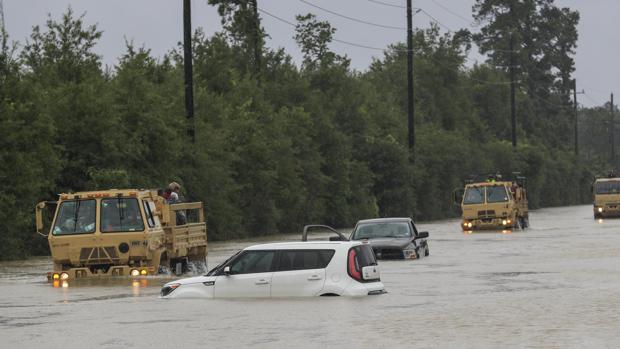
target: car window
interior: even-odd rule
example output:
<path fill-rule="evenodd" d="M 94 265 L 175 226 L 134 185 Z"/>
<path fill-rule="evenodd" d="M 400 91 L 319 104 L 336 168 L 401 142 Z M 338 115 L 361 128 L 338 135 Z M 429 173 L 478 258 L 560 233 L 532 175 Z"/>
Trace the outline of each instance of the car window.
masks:
<path fill-rule="evenodd" d="M 277 271 L 299 270 L 312 269 L 321 269 L 327 267 L 335 252 L 335 250 L 285 250 L 280 252 L 280 257 Z"/>
<path fill-rule="evenodd" d="M 482 187 L 470 187 L 465 190 L 465 192 L 463 200 L 463 204 L 467 205 L 468 204 L 480 204 L 484 203 L 484 188 Z"/>
<path fill-rule="evenodd" d="M 259 273 L 272 271 L 272 268 L 275 251 L 246 251 L 230 264 L 230 274 L 238 274 Z"/>
<path fill-rule="evenodd" d="M 75 200 L 73 201 L 65 201 L 61 203 L 56 221 L 51 233 L 55 235 L 86 234 L 95 232 L 96 200 Z"/>
<path fill-rule="evenodd" d="M 509 200 L 507 192 L 505 187 L 503 186 L 494 186 L 492 187 L 487 187 L 486 194 L 488 203 L 505 202 Z"/>
<path fill-rule="evenodd" d="M 144 225 L 139 205 L 137 199 L 133 198 L 126 198 L 120 197 L 116 198 L 101 199 L 101 232 L 121 232 L 144 231 Z"/>
<path fill-rule="evenodd" d="M 363 267 L 371 265 L 377 265 L 376 259 L 374 253 L 372 249 L 369 245 L 362 245 L 354 248 L 356 251 L 356 263 L 360 271 Z"/>
<path fill-rule="evenodd" d="M 155 222 L 153 214 L 151 208 L 150 203 L 147 201 L 143 201 L 144 210 L 147 220 L 147 222 L 148 226 L 152 228 L 155 227 Z"/>
<path fill-rule="evenodd" d="M 384 223 L 362 223 L 357 226 L 353 235 L 352 239 L 357 240 L 363 239 L 384 238 L 404 238 L 412 236 L 411 228 L 408 222 L 388 222 Z"/>

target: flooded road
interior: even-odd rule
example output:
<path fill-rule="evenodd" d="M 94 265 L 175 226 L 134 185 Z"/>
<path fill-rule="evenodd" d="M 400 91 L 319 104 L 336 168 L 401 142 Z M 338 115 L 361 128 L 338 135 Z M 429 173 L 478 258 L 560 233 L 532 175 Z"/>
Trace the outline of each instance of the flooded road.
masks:
<path fill-rule="evenodd" d="M 157 298 L 160 287 L 167 279 L 150 279 L 140 282 L 125 281 L 101 284 L 81 284 L 55 288 L 45 282 L 45 272 L 51 269 L 51 260 L 46 258 L 0 264 L 0 348 L 61 348 L 178 347 L 344 347 L 497 348 L 516 347 L 549 348 L 620 347 L 620 220 L 593 221 L 591 206 L 576 206 L 533 211 L 530 220 L 532 228 L 507 234 L 492 232 L 465 234 L 460 231 L 458 219 L 417 225 L 420 231 L 430 231 L 430 257 L 415 261 L 380 261 L 381 277 L 389 294 L 361 298 L 329 297 L 301 299 L 189 300 L 164 300 Z M 214 265 L 254 241 L 210 244 L 209 265 Z M 286 239 L 299 239 L 297 235 Z"/>

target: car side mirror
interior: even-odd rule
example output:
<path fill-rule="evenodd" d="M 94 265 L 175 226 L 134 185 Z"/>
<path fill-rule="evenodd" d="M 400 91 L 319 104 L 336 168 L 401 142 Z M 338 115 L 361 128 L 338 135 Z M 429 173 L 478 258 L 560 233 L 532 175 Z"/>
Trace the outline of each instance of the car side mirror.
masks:
<path fill-rule="evenodd" d="M 425 231 L 423 232 L 419 232 L 416 238 L 416 239 L 427 238 L 429 237 L 429 233 Z"/>
<path fill-rule="evenodd" d="M 228 276 L 229 275 L 231 274 L 231 270 L 230 266 L 226 266 L 225 268 L 224 266 L 223 273 L 223 274 Z"/>
<path fill-rule="evenodd" d="M 329 239 L 329 241 L 345 241 L 347 240 L 342 237 L 338 236 L 330 236 Z"/>

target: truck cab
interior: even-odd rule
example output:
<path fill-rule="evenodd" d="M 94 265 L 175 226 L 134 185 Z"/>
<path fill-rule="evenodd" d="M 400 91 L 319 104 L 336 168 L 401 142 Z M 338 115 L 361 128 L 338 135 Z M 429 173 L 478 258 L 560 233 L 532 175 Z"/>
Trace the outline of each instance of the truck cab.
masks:
<path fill-rule="evenodd" d="M 620 217 L 620 178 L 611 175 L 610 177 L 596 179 L 592 186 L 593 200 L 593 205 L 594 217 L 595 219 L 611 217 Z"/>
<path fill-rule="evenodd" d="M 37 232 L 47 237 L 53 261 L 53 271 L 48 273 L 48 280 L 64 280 L 105 276 L 124 276 L 137 277 L 156 274 L 170 268 L 178 273 L 188 270 L 189 265 L 206 267 L 207 242 L 206 225 L 204 219 L 203 206 L 201 202 L 175 204 L 167 204 L 162 197 L 158 196 L 156 190 L 115 189 L 111 190 L 93 191 L 60 194 L 57 202 L 40 202 L 36 208 Z M 52 205 L 57 206 L 48 231 L 44 235 L 43 210 Z"/>
<path fill-rule="evenodd" d="M 464 231 L 469 231 L 486 229 L 501 230 L 508 230 L 514 228 L 524 228 L 529 226 L 529 216 L 526 191 L 524 185 L 524 179 L 512 181 L 503 180 L 498 176 L 492 176 L 484 181 L 472 181 L 466 185 L 459 198 L 454 200 L 460 205 L 462 212 L 462 219 L 461 226 Z"/>

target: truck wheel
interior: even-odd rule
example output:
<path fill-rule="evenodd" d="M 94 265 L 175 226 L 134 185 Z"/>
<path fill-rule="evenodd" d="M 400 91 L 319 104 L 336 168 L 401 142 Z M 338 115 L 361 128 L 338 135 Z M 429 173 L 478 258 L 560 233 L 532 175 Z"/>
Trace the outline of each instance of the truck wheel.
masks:
<path fill-rule="evenodd" d="M 428 256 L 430 255 L 430 253 L 428 245 L 426 245 L 425 250 L 425 254 L 423 255 Z"/>
<path fill-rule="evenodd" d="M 525 229 L 525 225 L 524 218 L 522 217 L 518 217 L 517 222 L 517 228 L 520 228 L 521 230 Z"/>
<path fill-rule="evenodd" d="M 183 274 L 183 263 L 181 262 L 177 262 L 175 265 L 175 267 L 174 272 L 176 276 L 179 276 Z"/>

